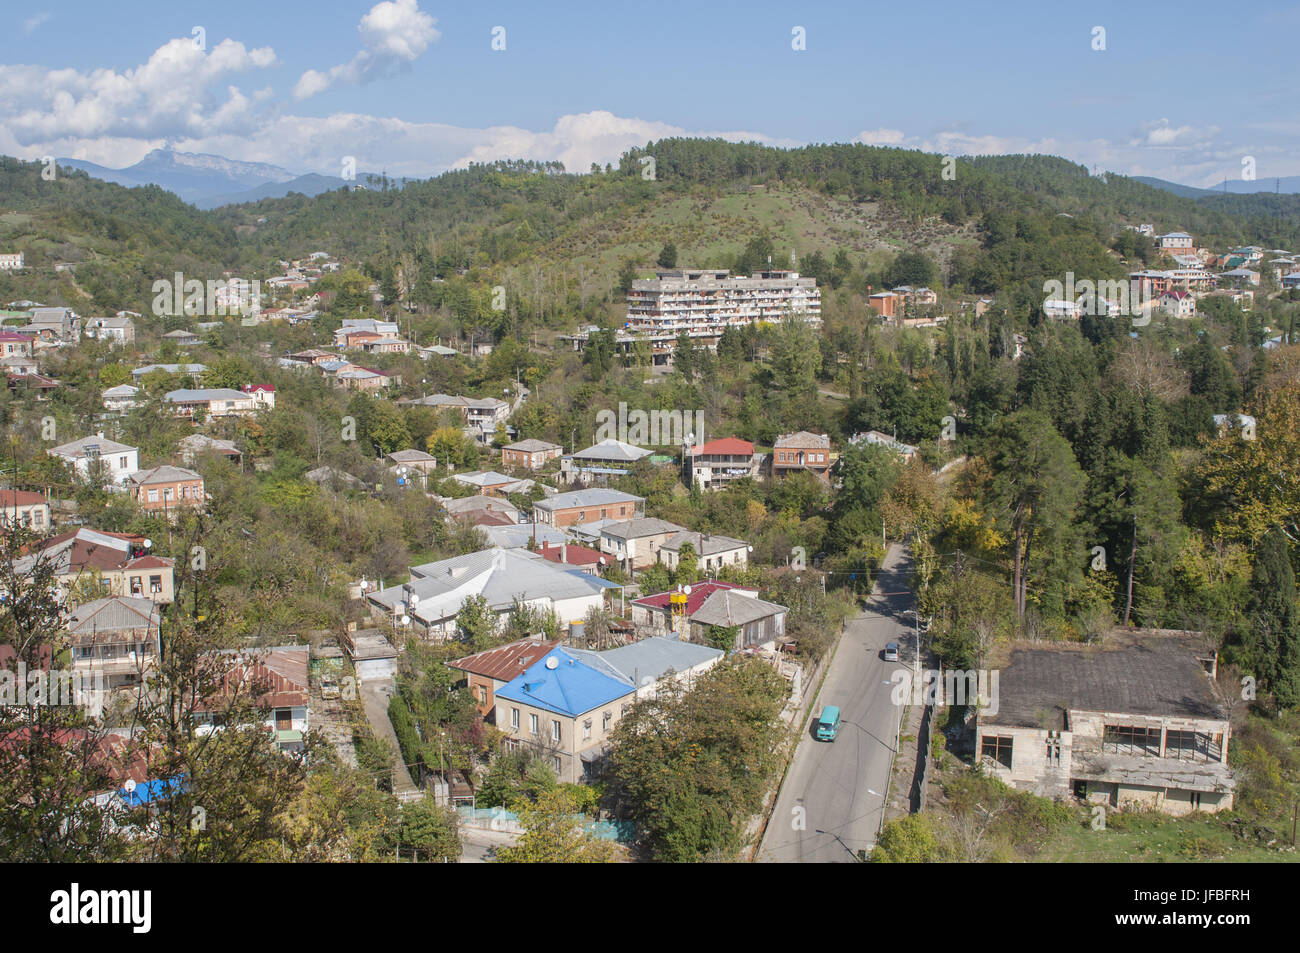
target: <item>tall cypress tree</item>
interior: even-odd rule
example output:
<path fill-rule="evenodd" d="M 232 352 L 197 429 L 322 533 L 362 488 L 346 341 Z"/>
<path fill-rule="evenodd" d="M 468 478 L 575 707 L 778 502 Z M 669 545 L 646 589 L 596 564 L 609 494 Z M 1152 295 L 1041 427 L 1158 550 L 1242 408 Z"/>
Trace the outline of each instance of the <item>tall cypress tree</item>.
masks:
<path fill-rule="evenodd" d="M 1247 642 L 1260 682 L 1273 693 L 1278 708 L 1290 708 L 1300 702 L 1300 614 L 1297 609 L 1295 577 L 1289 560 L 1287 540 L 1280 528 L 1275 527 L 1263 537 L 1257 549 L 1252 574 L 1248 618 L 1254 632 Z"/>

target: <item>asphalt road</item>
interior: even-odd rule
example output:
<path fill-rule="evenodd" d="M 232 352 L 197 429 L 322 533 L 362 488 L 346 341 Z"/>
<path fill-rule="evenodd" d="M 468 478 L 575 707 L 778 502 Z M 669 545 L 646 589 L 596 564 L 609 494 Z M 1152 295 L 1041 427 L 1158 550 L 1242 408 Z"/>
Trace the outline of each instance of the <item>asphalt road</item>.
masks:
<path fill-rule="evenodd" d="M 880 823 L 902 706 L 892 704 L 890 674 L 911 664 L 913 620 L 903 612 L 912 608 L 910 550 L 896 543 L 888 552 L 865 612 L 848 622 L 794 756 L 758 854 L 759 862 L 853 862 L 857 851 L 873 848 Z M 812 737 L 811 728 L 823 705 L 839 705 L 842 723 L 834 742 L 819 742 Z M 882 658 L 885 645 L 892 640 L 900 643 L 900 661 L 885 663 Z"/>

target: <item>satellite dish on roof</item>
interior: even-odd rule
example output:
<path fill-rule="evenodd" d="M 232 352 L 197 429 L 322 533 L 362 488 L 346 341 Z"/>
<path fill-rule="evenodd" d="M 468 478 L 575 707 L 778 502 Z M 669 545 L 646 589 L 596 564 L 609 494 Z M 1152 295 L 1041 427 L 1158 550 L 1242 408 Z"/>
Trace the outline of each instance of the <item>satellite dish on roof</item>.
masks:
<path fill-rule="evenodd" d="M 406 615 L 402 615 L 400 618 L 400 623 L 402 626 L 406 626 L 410 624 L 410 617 Z"/>
<path fill-rule="evenodd" d="M 547 658 L 544 666 L 549 670 L 555 670 L 558 666 L 558 660 L 556 656 L 552 655 Z"/>
<path fill-rule="evenodd" d="M 152 549 L 153 545 L 152 539 L 147 539 L 143 542 L 146 549 Z"/>
<path fill-rule="evenodd" d="M 127 779 L 123 786 L 128 794 L 133 793 L 138 783 L 133 779 Z"/>

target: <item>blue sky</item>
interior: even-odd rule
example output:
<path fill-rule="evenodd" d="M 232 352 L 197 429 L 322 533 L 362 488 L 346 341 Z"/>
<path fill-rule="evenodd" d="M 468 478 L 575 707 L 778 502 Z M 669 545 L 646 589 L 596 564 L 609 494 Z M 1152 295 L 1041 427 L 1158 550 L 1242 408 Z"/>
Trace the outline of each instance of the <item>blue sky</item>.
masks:
<path fill-rule="evenodd" d="M 952 153 L 1049 152 L 1104 169 L 1206 185 L 1241 174 L 1243 156 L 1254 156 L 1258 178 L 1300 174 L 1300 122 L 1294 107 L 1294 38 L 1300 31 L 1300 7 L 1270 1 L 1228 11 L 1221 3 L 869 3 L 469 3 L 442 6 L 430 0 L 187 3 L 74 3 L 9 13 L 19 23 L 0 64 L 0 152 L 31 158 L 52 154 L 124 167 L 160 145 L 338 175 L 344 155 L 355 156 L 358 169 L 417 176 L 496 157 L 557 158 L 577 172 L 614 159 L 629 146 L 667 135 L 717 135 L 783 144 L 858 141 Z M 805 29 L 806 50 L 792 50 L 793 28 Z M 505 29 L 505 50 L 492 50 L 492 29 Z M 1096 27 L 1104 28 L 1104 50 L 1094 50 Z"/>

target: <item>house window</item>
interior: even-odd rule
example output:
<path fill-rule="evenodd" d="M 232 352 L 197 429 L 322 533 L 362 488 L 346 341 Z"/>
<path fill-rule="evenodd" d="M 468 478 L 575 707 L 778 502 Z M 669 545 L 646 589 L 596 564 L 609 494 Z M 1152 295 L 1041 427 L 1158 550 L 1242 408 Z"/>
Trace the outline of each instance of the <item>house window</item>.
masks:
<path fill-rule="evenodd" d="M 558 775 L 562 770 L 561 758 L 555 756 L 552 760 L 552 765 L 554 770 Z"/>
<path fill-rule="evenodd" d="M 486 703 L 487 699 L 487 693 L 486 686 L 481 685 L 478 687 L 479 697 L 479 701 L 482 703 Z"/>
<path fill-rule="evenodd" d="M 561 724 L 559 720 L 552 720 L 552 729 L 551 736 L 553 741 L 558 743 L 562 741 L 561 734 Z"/>
<path fill-rule="evenodd" d="M 608 712 L 603 713 L 602 728 L 603 732 L 608 732 L 612 721 L 612 714 Z"/>
<path fill-rule="evenodd" d="M 1105 753 L 1119 754 L 1160 755 L 1160 729 L 1140 726 L 1126 726 L 1104 725 L 1102 749 Z"/>
<path fill-rule="evenodd" d="M 520 726 L 520 710 L 516 707 L 512 707 L 511 712 L 511 728 L 517 730 Z"/>
<path fill-rule="evenodd" d="M 147 499 L 149 503 L 154 503 L 158 502 L 158 492 L 155 488 L 147 491 Z"/>
<path fill-rule="evenodd" d="M 1010 770 L 1012 766 L 1012 754 L 1013 738 L 1009 736 L 984 736 L 982 740 L 981 753 L 982 757 L 987 757 L 1003 765 Z"/>
<path fill-rule="evenodd" d="M 1194 791 L 1189 793 L 1189 801 L 1193 810 L 1199 810 L 1201 806 L 1202 795 L 1201 792 L 1196 792 Z"/>
<path fill-rule="evenodd" d="M 583 724 L 583 739 L 588 741 L 591 737 L 592 725 L 592 719 L 586 719 Z"/>
<path fill-rule="evenodd" d="M 1048 737 L 1046 744 L 1046 763 L 1050 766 L 1059 766 L 1061 761 L 1061 743 L 1059 737 Z"/>
<path fill-rule="evenodd" d="M 1210 739 L 1208 735 L 1189 730 L 1172 730 L 1166 730 L 1165 750 L 1164 757 L 1182 760 L 1205 760 L 1210 748 Z"/>
<path fill-rule="evenodd" d="M 607 510 L 603 508 L 600 511 L 600 518 L 603 520 L 607 518 Z"/>
<path fill-rule="evenodd" d="M 150 575 L 150 589 L 152 593 L 160 593 L 162 590 L 162 575 Z"/>
<path fill-rule="evenodd" d="M 539 732 L 539 720 L 537 714 L 530 714 L 530 733 L 536 736 Z"/>
<path fill-rule="evenodd" d="M 138 576 L 132 576 L 130 579 L 130 591 L 132 596 L 139 596 L 143 594 L 142 577 Z"/>
<path fill-rule="evenodd" d="M 123 456 L 119 458 L 119 469 L 124 470 L 128 469 L 127 462 L 127 457 Z"/>

